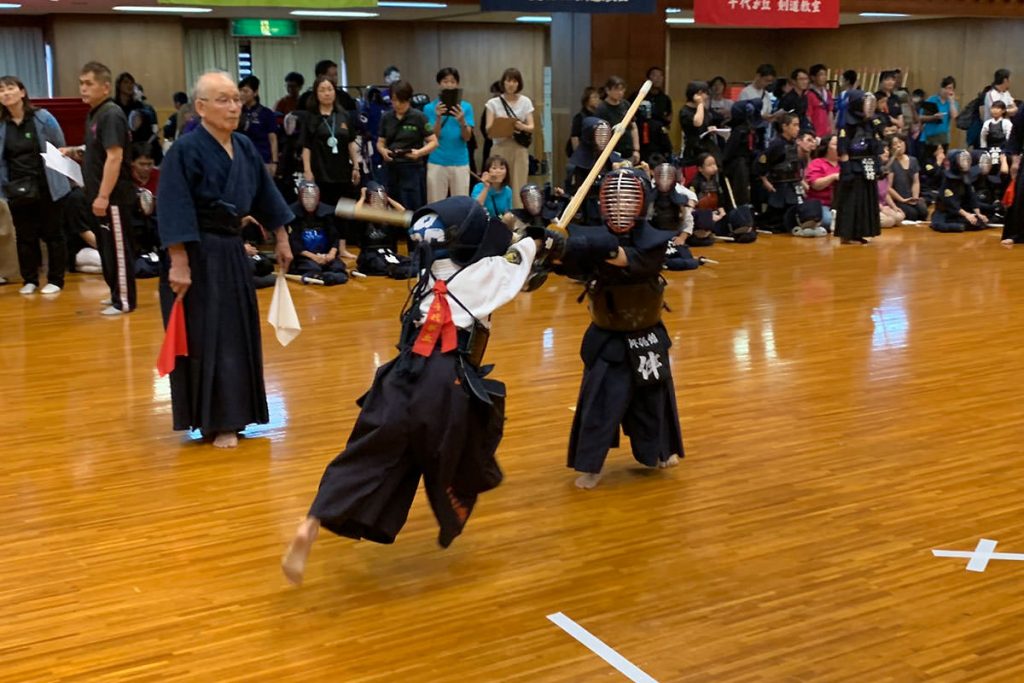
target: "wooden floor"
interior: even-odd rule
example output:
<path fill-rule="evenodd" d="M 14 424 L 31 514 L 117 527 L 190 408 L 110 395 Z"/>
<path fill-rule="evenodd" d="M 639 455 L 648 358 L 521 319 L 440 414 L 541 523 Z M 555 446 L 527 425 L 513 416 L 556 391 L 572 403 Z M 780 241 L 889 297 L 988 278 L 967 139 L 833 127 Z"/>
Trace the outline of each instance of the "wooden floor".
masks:
<path fill-rule="evenodd" d="M 611 452 L 598 490 L 578 492 L 563 461 L 581 367 L 576 351 L 588 317 L 573 285 L 560 280 L 498 312 L 489 357 L 509 389 L 509 419 L 499 455 L 507 481 L 482 499 L 464 534 L 446 552 L 437 548 L 435 523 L 421 496 L 395 546 L 356 543 L 325 535 L 313 552 L 305 586 L 291 590 L 278 571 L 278 559 L 313 495 L 323 467 L 342 447 L 375 366 L 391 356 L 406 283 L 370 279 L 330 289 L 291 287 L 305 331 L 284 349 L 263 326 L 272 424 L 250 430 L 236 452 L 222 452 L 170 430 L 168 385 L 152 369 L 162 335 L 154 281 L 140 282 L 140 310 L 117 320 L 100 317 L 101 278 L 75 274 L 57 299 L 19 296 L 16 285 L 0 289 L 0 681 L 43 681 L 618 681 L 621 675 L 545 618 L 562 611 L 659 682 L 1024 681 L 1024 563 L 993 560 L 984 573 L 965 572 L 966 560 L 933 558 L 931 549 L 972 550 L 980 538 L 996 539 L 1003 552 L 1024 552 L 1024 400 L 1024 252 L 1000 248 L 996 232 L 942 236 L 922 227 L 891 230 L 868 248 L 780 236 L 702 250 L 722 265 L 669 276 L 669 328 L 687 458 L 673 471 L 641 471 L 625 449 Z M 265 315 L 271 292 L 259 293 Z"/>

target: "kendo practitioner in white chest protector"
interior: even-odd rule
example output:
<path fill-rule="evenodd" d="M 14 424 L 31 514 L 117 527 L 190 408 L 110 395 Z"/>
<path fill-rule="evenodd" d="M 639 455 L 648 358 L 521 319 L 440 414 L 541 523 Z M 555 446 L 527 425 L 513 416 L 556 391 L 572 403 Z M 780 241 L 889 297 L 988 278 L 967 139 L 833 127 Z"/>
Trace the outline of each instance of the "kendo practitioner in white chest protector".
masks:
<path fill-rule="evenodd" d="M 496 487 L 503 478 L 494 456 L 503 433 L 505 385 L 487 377 L 492 367 L 483 364 L 493 311 L 512 300 L 523 288 L 541 242 L 528 237 L 510 245 L 512 233 L 501 221 L 489 219 L 484 209 L 470 197 L 454 197 L 425 206 L 414 214 L 409 234 L 416 244 L 420 275 L 403 312 L 398 356 L 378 369 L 370 390 L 358 402 L 362 408 L 343 452 L 327 466 L 315 498 L 281 564 L 285 574 L 292 583 L 300 584 L 308 554 L 320 526 L 340 536 L 391 544 L 404 524 L 422 476 L 431 508 L 440 526 L 439 544 L 446 548 L 462 531 L 480 493 Z"/>
<path fill-rule="evenodd" d="M 662 321 L 665 282 L 661 275 L 666 259 L 666 245 L 676 232 L 655 229 L 644 219 L 650 185 L 645 175 L 632 169 L 618 169 L 607 174 L 600 186 L 600 209 L 604 226 L 580 227 L 570 231 L 569 247 L 556 271 L 586 283 L 585 293 L 592 320 L 583 338 L 581 349 L 584 371 L 570 437 L 568 466 L 580 473 L 575 485 L 586 490 L 597 485 L 608 450 L 618 446 L 620 426 L 629 438 L 635 460 L 648 467 L 675 466 L 684 452 L 668 353 L 671 341 Z M 582 232 L 587 235 L 588 250 L 574 249 Z"/>

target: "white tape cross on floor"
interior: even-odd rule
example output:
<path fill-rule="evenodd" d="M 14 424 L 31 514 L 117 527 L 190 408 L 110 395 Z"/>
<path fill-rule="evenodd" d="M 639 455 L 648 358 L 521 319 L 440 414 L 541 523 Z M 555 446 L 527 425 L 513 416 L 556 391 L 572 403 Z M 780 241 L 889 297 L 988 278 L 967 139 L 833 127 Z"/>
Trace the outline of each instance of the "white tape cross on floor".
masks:
<path fill-rule="evenodd" d="M 629 679 L 635 683 L 658 683 L 655 679 L 645 673 L 570 618 L 559 612 L 546 617 L 583 645 L 596 654 Z"/>
<path fill-rule="evenodd" d="M 965 558 L 970 559 L 965 570 L 975 572 L 984 572 L 989 562 L 995 560 L 1024 561 L 1024 554 L 1018 553 L 1000 553 L 994 552 L 997 541 L 989 539 L 980 539 L 974 551 L 958 551 L 933 549 L 932 552 L 934 557 L 942 557 Z"/>

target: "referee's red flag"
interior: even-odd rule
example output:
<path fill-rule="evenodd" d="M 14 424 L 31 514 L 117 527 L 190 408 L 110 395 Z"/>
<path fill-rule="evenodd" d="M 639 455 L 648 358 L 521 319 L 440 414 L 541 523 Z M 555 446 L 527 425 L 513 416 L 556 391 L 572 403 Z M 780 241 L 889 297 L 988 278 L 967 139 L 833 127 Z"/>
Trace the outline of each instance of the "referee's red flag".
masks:
<path fill-rule="evenodd" d="M 156 365 L 161 378 L 175 369 L 177 356 L 188 356 L 188 347 L 183 306 L 183 300 L 179 297 L 174 303 L 169 317 L 161 350 Z"/>

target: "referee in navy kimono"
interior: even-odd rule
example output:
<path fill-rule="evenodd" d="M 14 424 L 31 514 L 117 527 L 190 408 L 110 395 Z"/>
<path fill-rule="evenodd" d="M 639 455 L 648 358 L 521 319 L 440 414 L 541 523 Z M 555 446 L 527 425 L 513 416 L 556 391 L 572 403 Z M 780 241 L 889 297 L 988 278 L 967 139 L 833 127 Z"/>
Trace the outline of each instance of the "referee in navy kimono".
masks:
<path fill-rule="evenodd" d="M 194 133 L 184 136 L 172 146 L 162 165 L 159 187 L 158 224 L 162 246 L 166 249 L 162 270 L 160 293 L 165 325 L 176 296 L 184 298 L 189 357 L 180 357 L 170 376 L 174 430 L 198 429 L 219 448 L 236 447 L 238 434 L 248 425 L 268 423 L 269 415 L 263 376 L 258 304 L 242 235 L 242 219 L 250 215 L 266 227 L 275 229 L 278 265 L 286 272 L 293 256 L 284 226 L 295 217 L 273 182 L 255 145 L 237 130 L 241 108 L 238 88 L 227 73 L 207 72 L 196 82 L 194 103 L 202 122 Z"/>

